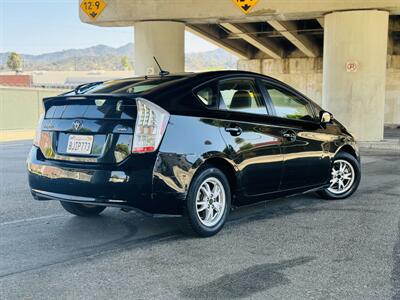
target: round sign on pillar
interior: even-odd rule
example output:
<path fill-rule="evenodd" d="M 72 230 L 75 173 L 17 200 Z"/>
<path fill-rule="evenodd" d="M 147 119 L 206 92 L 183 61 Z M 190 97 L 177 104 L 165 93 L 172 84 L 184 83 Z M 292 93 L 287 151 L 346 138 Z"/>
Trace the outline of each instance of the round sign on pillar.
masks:
<path fill-rule="evenodd" d="M 155 70 L 154 67 L 147 67 L 146 70 L 146 74 L 147 76 L 151 76 L 155 74 Z"/>
<path fill-rule="evenodd" d="M 359 64 L 358 61 L 350 61 L 346 62 L 346 71 L 352 73 L 357 72 L 359 68 Z"/>

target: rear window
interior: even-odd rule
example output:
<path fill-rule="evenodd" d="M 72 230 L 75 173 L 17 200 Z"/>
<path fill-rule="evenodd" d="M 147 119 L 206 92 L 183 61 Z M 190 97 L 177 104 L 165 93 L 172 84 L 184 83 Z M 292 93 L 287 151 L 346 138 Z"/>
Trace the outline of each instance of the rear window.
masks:
<path fill-rule="evenodd" d="M 151 90 L 163 84 L 181 78 L 176 76 L 172 77 L 142 80 L 144 79 L 135 81 L 131 80 L 123 80 L 109 81 L 87 88 L 86 90 L 84 86 L 81 90 L 81 94 L 137 94 Z"/>
<path fill-rule="evenodd" d="M 130 100 L 106 99 L 86 99 L 84 100 L 73 100 L 55 101 L 47 110 L 45 116 L 46 119 L 68 119 L 77 118 L 100 119 L 136 119 L 136 105 Z"/>

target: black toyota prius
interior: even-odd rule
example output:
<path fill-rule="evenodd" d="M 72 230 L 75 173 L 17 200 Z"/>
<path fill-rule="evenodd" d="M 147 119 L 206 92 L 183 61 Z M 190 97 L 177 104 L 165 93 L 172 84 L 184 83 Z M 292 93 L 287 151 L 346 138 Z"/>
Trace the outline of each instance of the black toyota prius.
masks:
<path fill-rule="evenodd" d="M 204 73 L 182 74 L 135 78 L 87 84 L 59 96 L 44 99 L 44 113 L 40 120 L 35 139 L 27 161 L 30 188 L 34 198 L 38 200 L 58 200 L 68 212 L 80 216 L 91 216 L 99 214 L 107 207 L 115 207 L 127 210 L 137 210 L 153 216 L 182 216 L 190 229 L 199 236 L 212 236 L 224 226 L 231 208 L 282 196 L 314 191 L 325 199 L 344 199 L 356 191 L 361 177 L 359 153 L 354 138 L 331 114 L 291 87 L 275 79 L 254 73 L 237 71 L 217 71 Z"/>

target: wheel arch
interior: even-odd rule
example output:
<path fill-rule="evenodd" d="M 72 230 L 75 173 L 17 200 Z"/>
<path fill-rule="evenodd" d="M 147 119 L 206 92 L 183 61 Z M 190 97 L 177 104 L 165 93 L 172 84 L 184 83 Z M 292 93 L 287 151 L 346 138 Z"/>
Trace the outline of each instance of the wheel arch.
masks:
<path fill-rule="evenodd" d="M 345 152 L 351 155 L 358 160 L 359 160 L 359 154 L 357 148 L 349 144 L 345 144 L 336 151 L 335 156 L 340 152 Z"/>
<path fill-rule="evenodd" d="M 197 169 L 193 177 L 195 177 L 199 171 L 201 169 L 207 166 L 212 166 L 219 169 L 220 170 L 225 174 L 229 182 L 230 187 L 231 189 L 231 193 L 233 198 L 240 185 L 239 180 L 240 180 L 234 165 L 231 163 L 226 159 L 222 157 L 210 157 L 212 158 L 205 159 Z"/>

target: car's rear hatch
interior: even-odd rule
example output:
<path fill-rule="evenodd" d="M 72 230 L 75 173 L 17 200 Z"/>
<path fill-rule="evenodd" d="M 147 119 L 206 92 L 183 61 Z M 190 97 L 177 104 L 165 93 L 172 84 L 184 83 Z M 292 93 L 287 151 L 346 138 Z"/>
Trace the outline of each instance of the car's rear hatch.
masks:
<path fill-rule="evenodd" d="M 136 100 L 131 97 L 116 95 L 96 95 L 61 96 L 44 99 L 45 114 L 41 126 L 41 130 L 39 145 L 44 156 L 48 159 L 63 161 L 78 162 L 111 164 L 119 163 L 126 159 L 131 152 L 137 114 Z"/>

